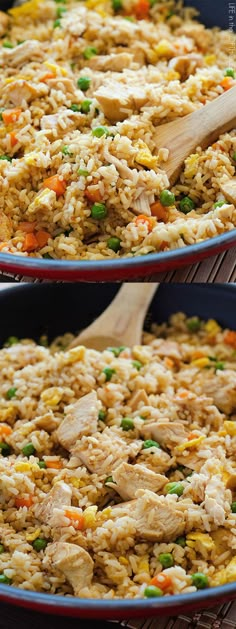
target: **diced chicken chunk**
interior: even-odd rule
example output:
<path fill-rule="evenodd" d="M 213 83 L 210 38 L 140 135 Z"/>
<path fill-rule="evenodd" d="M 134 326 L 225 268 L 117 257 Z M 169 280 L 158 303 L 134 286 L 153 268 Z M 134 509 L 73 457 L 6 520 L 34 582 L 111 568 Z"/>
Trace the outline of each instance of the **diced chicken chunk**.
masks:
<path fill-rule="evenodd" d="M 20 67 L 28 62 L 40 60 L 43 56 L 42 45 L 39 41 L 35 40 L 27 40 L 20 45 L 15 47 L 11 49 L 5 48 L 2 49 L 0 55 L 0 66 L 4 65 L 14 67 Z"/>
<path fill-rule="evenodd" d="M 124 440 L 113 430 L 107 427 L 102 433 L 97 432 L 90 436 L 83 436 L 80 442 L 78 442 L 72 450 L 72 453 L 77 456 L 92 473 L 106 474 L 108 475 L 123 462 L 128 462 L 128 458 L 135 458 L 142 446 L 142 441 L 135 440 L 130 443 L 128 443 Z"/>
<path fill-rule="evenodd" d="M 95 391 L 93 391 L 78 400 L 75 404 L 69 406 L 65 418 L 60 425 L 57 432 L 57 436 L 60 443 L 68 450 L 84 435 L 90 435 L 97 431 L 98 417 L 98 399 Z"/>
<path fill-rule="evenodd" d="M 36 505 L 35 510 L 35 515 L 38 520 L 46 524 L 50 524 L 50 520 L 53 516 L 53 512 L 54 508 L 60 508 L 61 505 L 67 506 L 71 506 L 71 501 L 72 491 L 70 487 L 65 483 L 59 480 L 53 487 L 50 491 L 40 503 Z"/>
<path fill-rule="evenodd" d="M 53 413 L 50 409 L 48 412 L 43 415 L 38 417 L 30 421 L 38 428 L 43 429 L 50 433 L 54 431 L 58 426 L 59 420 L 58 418 L 54 417 Z"/>
<path fill-rule="evenodd" d="M 187 22 L 182 23 L 182 25 L 176 30 L 175 35 L 185 35 L 190 38 L 192 38 L 198 48 L 203 52 L 207 52 L 209 49 L 211 43 L 214 36 L 212 31 L 208 30 L 201 24 L 194 24 L 194 22 L 187 21 Z"/>
<path fill-rule="evenodd" d="M 80 125 L 84 122 L 83 118 L 84 118 L 83 114 L 82 114 L 68 110 L 65 111 L 56 113 L 57 114 L 51 114 L 42 116 L 42 118 L 40 122 L 40 126 L 42 130 L 47 130 L 52 132 L 58 136 L 63 136 L 70 131 L 76 126 L 76 122 L 78 121 Z"/>
<path fill-rule="evenodd" d="M 142 430 L 140 431 L 142 435 L 146 439 L 150 438 L 155 440 L 163 446 L 171 449 L 173 447 L 187 440 L 188 434 L 181 422 L 173 421 L 174 422 L 163 421 L 161 420 L 157 422 L 153 422 L 143 426 Z"/>
<path fill-rule="evenodd" d="M 0 12 L 0 37 L 1 37 L 6 33 L 8 26 L 9 22 L 9 18 L 7 14 L 1 11 Z"/>
<path fill-rule="evenodd" d="M 177 502 L 170 500 L 168 496 L 167 497 L 159 496 L 148 490 L 139 489 L 136 494 L 137 498 L 135 508 L 133 512 L 133 516 L 136 521 L 136 529 L 140 538 L 150 541 L 157 542 L 169 542 L 174 540 L 180 535 L 184 533 L 186 520 L 184 511 L 179 506 Z"/>
<path fill-rule="evenodd" d="M 203 382 L 202 386 L 204 393 L 205 393 L 213 398 L 214 403 L 222 412 L 231 415 L 236 409 L 236 375 L 235 371 L 228 369 L 223 370 L 225 371 L 218 371 L 216 377 L 211 380 L 207 380 Z"/>
<path fill-rule="evenodd" d="M 148 397 L 145 390 L 144 389 L 140 389 L 140 390 L 134 392 L 129 401 L 129 406 L 131 407 L 132 411 L 135 411 L 142 408 L 142 406 L 147 406 L 149 403 Z"/>
<path fill-rule="evenodd" d="M 228 181 L 220 185 L 221 189 L 221 190 L 223 193 L 227 201 L 228 201 L 234 205 L 236 206 L 236 176 Z"/>
<path fill-rule="evenodd" d="M 0 210 L 0 241 L 7 241 L 11 238 L 12 234 L 12 223 L 11 219 L 2 212 Z"/>
<path fill-rule="evenodd" d="M 182 356 L 181 356 L 179 344 L 177 342 L 173 341 L 158 339 L 158 340 L 153 342 L 153 344 L 158 355 L 162 357 L 167 357 L 178 360 L 181 360 Z"/>
<path fill-rule="evenodd" d="M 147 96 L 148 89 L 142 87 L 123 85 L 114 81 L 108 85 L 100 86 L 94 95 L 108 120 L 115 122 L 122 121 L 127 117 L 127 113 L 133 113 L 138 110 L 147 103 L 148 99 L 148 94 Z"/>
<path fill-rule="evenodd" d="M 75 92 L 75 87 L 73 81 L 67 77 L 63 77 L 59 76 L 61 77 L 57 77 L 47 80 L 47 84 L 49 88 L 55 89 L 59 89 L 63 91 L 74 94 L 73 93 Z"/>
<path fill-rule="evenodd" d="M 66 542 L 59 541 L 52 544 L 48 545 L 43 563 L 45 567 L 52 565 L 55 568 L 61 571 L 72 586 L 75 596 L 79 596 L 80 590 L 86 587 L 90 587 L 92 582 L 94 563 L 88 552 L 78 545 Z"/>
<path fill-rule="evenodd" d="M 89 61 L 86 61 L 86 67 L 90 67 L 91 69 L 105 72 L 108 71 L 121 72 L 124 68 L 129 68 L 133 60 L 133 55 L 126 52 L 120 52 L 122 53 L 105 55 L 96 56 L 92 57 Z"/>
<path fill-rule="evenodd" d="M 206 486 L 205 493 L 205 510 L 208 515 L 210 520 L 213 521 L 216 526 L 222 526 L 225 521 L 225 507 L 226 497 L 225 495 L 226 491 L 225 486 L 219 475 L 215 475 L 214 477 L 210 478 Z M 229 489 L 228 491 L 229 495 L 230 493 Z"/>
<path fill-rule="evenodd" d="M 189 76 L 194 74 L 198 68 L 203 66 L 203 60 L 202 56 L 195 53 L 188 54 L 172 58 L 169 63 L 169 67 L 174 70 L 180 74 L 181 81 L 185 81 Z"/>
<path fill-rule="evenodd" d="M 168 480 L 165 476 L 154 472 L 139 464 L 132 465 L 124 462 L 117 467 L 112 474 L 114 483 L 108 483 L 121 497 L 124 500 L 129 500 L 135 497 L 136 491 L 139 489 L 149 489 L 155 493 L 165 485 L 168 481 Z"/>
<path fill-rule="evenodd" d="M 16 106 L 21 106 L 23 100 L 28 103 L 38 96 L 40 95 L 37 89 L 25 80 L 18 80 L 6 86 L 3 90 L 3 95 L 8 98 L 9 102 L 10 102 Z"/>

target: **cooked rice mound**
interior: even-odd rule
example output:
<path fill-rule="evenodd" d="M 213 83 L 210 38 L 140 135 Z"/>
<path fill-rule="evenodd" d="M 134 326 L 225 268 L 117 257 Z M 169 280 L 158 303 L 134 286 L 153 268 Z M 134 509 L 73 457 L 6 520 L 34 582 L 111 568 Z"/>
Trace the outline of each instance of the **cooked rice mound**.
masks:
<path fill-rule="evenodd" d="M 221 187 L 235 175 L 236 155 L 235 129 L 225 134 L 205 151 L 200 148 L 186 159 L 179 181 L 174 187 L 171 205 L 160 205 L 160 192 L 169 189 L 169 181 L 163 169 L 168 157 L 168 150 L 162 147 L 157 148 L 155 139 L 158 126 L 199 109 L 235 84 L 234 75 L 235 35 L 229 31 L 211 30 L 196 21 L 194 10 L 182 7 L 182 2 L 137 0 L 89 0 L 80 3 L 68 0 L 60 5 L 52 0 L 33 0 L 9 11 L 9 17 L 0 13 L 0 251 L 26 256 L 60 259 L 105 259 L 141 255 L 177 248 L 200 242 L 233 229 L 236 225 L 235 188 L 233 196 L 225 195 Z M 186 205 L 180 204 L 184 197 L 189 197 Z"/>
<path fill-rule="evenodd" d="M 21 341 L 11 336 L 0 352 L 1 399 L 0 404 L 0 487 L 1 503 L 0 526 L 0 582 L 28 590 L 89 598 L 139 598 L 156 595 L 156 587 L 161 596 L 195 591 L 199 588 L 220 585 L 236 580 L 236 332 L 225 330 L 214 320 L 204 321 L 179 313 L 172 316 L 168 324 L 153 327 L 152 332 L 144 333 L 142 346 L 109 348 L 101 353 L 81 346 L 69 350 L 72 335 L 68 334 L 47 346 L 45 336 L 37 343 L 29 339 Z"/>

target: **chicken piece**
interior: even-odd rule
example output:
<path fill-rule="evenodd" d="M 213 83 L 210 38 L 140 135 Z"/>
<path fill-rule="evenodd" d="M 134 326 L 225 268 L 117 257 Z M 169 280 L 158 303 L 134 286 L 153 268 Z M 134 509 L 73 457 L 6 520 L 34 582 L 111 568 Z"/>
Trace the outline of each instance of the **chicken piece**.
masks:
<path fill-rule="evenodd" d="M 28 62 L 41 60 L 43 56 L 42 43 L 34 39 L 23 42 L 22 44 L 11 49 L 3 48 L 0 53 L 0 66 L 21 67 Z"/>
<path fill-rule="evenodd" d="M 236 177 L 235 177 L 220 185 L 221 190 L 225 197 L 227 201 L 228 201 L 234 205 L 235 207 L 236 205 Z"/>
<path fill-rule="evenodd" d="M 46 568 L 52 566 L 61 571 L 72 586 L 75 596 L 79 596 L 80 590 L 86 587 L 90 587 L 92 582 L 94 563 L 89 553 L 80 546 L 67 542 L 59 541 L 52 544 L 48 545 L 43 562 L 43 564 Z"/>
<path fill-rule="evenodd" d="M 143 426 L 140 432 L 142 436 L 146 439 L 153 439 L 162 445 L 166 448 L 171 449 L 176 446 L 187 440 L 188 434 L 184 427 L 182 423 L 177 421 L 170 422 L 167 420 L 161 420 L 157 422 L 153 422 Z"/>
<path fill-rule="evenodd" d="M 0 241 L 7 241 L 11 238 L 12 234 L 12 222 L 10 218 L 3 213 L 5 212 L 0 211 Z"/>
<path fill-rule="evenodd" d="M 230 491 L 225 489 L 225 485 L 219 475 L 214 475 L 207 483 L 205 491 L 205 510 L 208 515 L 210 520 L 217 526 L 221 526 L 224 524 L 227 513 L 225 512 L 226 492 L 230 493 Z"/>
<path fill-rule="evenodd" d="M 110 163 L 114 165 L 122 178 L 132 180 L 133 178 L 133 174 L 131 169 L 119 159 L 115 156 L 111 155 L 106 145 L 105 145 L 103 150 L 104 158 Z"/>
<path fill-rule="evenodd" d="M 180 347 L 178 343 L 174 341 L 165 340 L 161 339 L 157 339 L 157 340 L 153 342 L 153 347 L 155 348 L 155 352 L 161 357 L 167 357 L 178 360 L 181 360 L 182 357 Z"/>
<path fill-rule="evenodd" d="M 75 86 L 72 80 L 67 77 L 58 76 L 58 77 L 53 78 L 47 80 L 47 85 L 48 85 L 50 89 L 59 89 L 65 92 L 65 93 L 69 93 L 74 94 L 75 90 Z"/>
<path fill-rule="evenodd" d="M 58 440 L 65 449 L 70 450 L 76 443 L 83 435 L 90 435 L 97 431 L 98 423 L 98 412 L 99 412 L 97 395 L 95 391 L 93 391 L 88 394 L 80 398 L 75 404 L 71 404 L 66 411 L 65 419 L 62 421 L 57 431 Z"/>
<path fill-rule="evenodd" d="M 175 32 L 175 35 L 185 35 L 190 38 L 192 38 L 196 45 L 203 53 L 208 51 L 213 40 L 214 36 L 213 32 L 205 28 L 204 25 L 195 23 L 188 21 L 183 23 Z"/>
<path fill-rule="evenodd" d="M 1 11 L 0 12 L 0 37 L 4 36 L 4 35 L 7 31 L 9 23 L 9 16 L 5 13 Z"/>
<path fill-rule="evenodd" d="M 31 420 L 31 424 L 32 424 L 38 428 L 45 430 L 50 433 L 54 431 L 58 426 L 60 420 L 54 416 L 52 411 L 50 410 L 43 415 L 38 417 L 33 420 Z"/>
<path fill-rule="evenodd" d="M 77 456 L 88 469 L 90 472 L 109 475 L 123 462 L 128 462 L 128 458 L 135 458 L 142 447 L 142 440 L 134 440 L 130 443 L 128 443 L 118 435 L 111 428 L 107 428 L 101 433 L 97 432 L 90 436 L 83 436 L 80 442 L 78 442 L 72 450 L 73 455 Z"/>
<path fill-rule="evenodd" d="M 204 380 L 202 384 L 202 388 L 203 392 L 212 397 L 215 405 L 224 413 L 228 415 L 232 414 L 236 409 L 236 372 L 230 369 L 226 369 L 223 371 L 217 371 L 217 375 L 214 379 L 208 380 L 209 379 Z"/>
<path fill-rule="evenodd" d="M 144 389 L 140 389 L 140 390 L 134 392 L 131 397 L 128 403 L 132 411 L 135 411 L 139 409 L 141 410 L 142 406 L 146 406 L 149 404 L 149 400 L 145 390 Z"/>
<path fill-rule="evenodd" d="M 164 475 L 158 474 L 139 464 L 131 465 L 124 462 L 119 465 L 115 470 L 112 475 L 114 482 L 108 483 L 106 484 L 113 488 L 121 497 L 124 501 L 134 498 L 137 490 L 140 489 L 149 489 L 155 493 L 165 485 L 169 480 Z"/>
<path fill-rule="evenodd" d="M 55 131 L 58 137 L 63 136 L 74 128 L 75 128 L 77 123 L 80 125 L 84 122 L 83 120 L 84 116 L 82 114 L 68 110 L 54 114 L 46 115 L 42 116 L 40 123 L 41 130 L 47 130 L 53 132 L 55 138 Z"/>
<path fill-rule="evenodd" d="M 59 508 L 63 505 L 64 506 L 71 506 L 71 502 L 72 492 L 71 488 L 65 483 L 62 481 L 58 481 L 52 488 L 42 501 L 36 505 L 35 510 L 35 517 L 41 522 L 48 524 L 50 524 L 51 517 L 53 517 L 54 508 Z"/>
<path fill-rule="evenodd" d="M 22 105 L 22 101 L 26 101 L 28 103 L 34 99 L 40 96 L 38 89 L 29 83 L 25 80 L 18 80 L 9 84 L 2 90 L 3 96 L 7 97 L 8 101 L 17 107 Z M 45 90 L 45 85 L 44 88 Z"/>
<path fill-rule="evenodd" d="M 86 61 L 86 67 L 93 69 L 91 70 L 96 70 L 105 72 L 107 71 L 122 72 L 122 69 L 129 68 L 133 60 L 133 55 L 126 52 L 122 52 L 117 54 L 101 55 L 92 57 L 89 61 Z"/>
<path fill-rule="evenodd" d="M 172 69 L 179 73 L 182 82 L 186 81 L 189 76 L 194 74 L 198 68 L 203 66 L 203 57 L 199 54 L 193 53 L 183 55 L 181 56 L 175 57 L 170 60 L 168 65 L 170 69 Z"/>
<path fill-rule="evenodd" d="M 132 211 L 137 215 L 143 214 L 143 215 L 147 216 L 151 216 L 150 201 L 150 196 L 148 196 L 146 192 L 142 192 L 137 199 L 132 202 Z"/>
<path fill-rule="evenodd" d="M 185 512 L 179 507 L 178 502 L 169 499 L 170 497 L 157 496 L 154 492 L 144 489 L 139 489 L 136 494 L 137 498 L 134 510 L 132 512 L 134 518 L 136 522 L 136 531 L 140 538 L 150 541 L 157 542 L 167 542 L 174 541 L 180 535 L 184 534 L 186 519 Z"/>
<path fill-rule="evenodd" d="M 113 81 L 108 85 L 100 86 L 97 91 L 95 91 L 94 96 L 97 100 L 107 119 L 113 122 L 122 121 L 137 110 L 139 111 L 147 102 L 149 98 L 148 94 L 149 86 L 145 87 L 123 85 L 117 82 Z"/>

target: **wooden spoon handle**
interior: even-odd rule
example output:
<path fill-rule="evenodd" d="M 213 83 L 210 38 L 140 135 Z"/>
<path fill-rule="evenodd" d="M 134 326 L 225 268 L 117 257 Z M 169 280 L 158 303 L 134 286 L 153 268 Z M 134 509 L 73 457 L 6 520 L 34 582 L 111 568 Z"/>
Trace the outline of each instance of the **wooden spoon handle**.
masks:
<path fill-rule="evenodd" d="M 93 336 L 105 336 L 111 338 L 117 338 L 122 339 L 122 344 L 127 345 L 137 344 L 138 340 L 140 342 L 145 316 L 149 305 L 155 292 L 157 291 L 158 283 L 124 283 L 110 305 L 90 327 L 85 330 L 87 337 L 90 333 Z"/>

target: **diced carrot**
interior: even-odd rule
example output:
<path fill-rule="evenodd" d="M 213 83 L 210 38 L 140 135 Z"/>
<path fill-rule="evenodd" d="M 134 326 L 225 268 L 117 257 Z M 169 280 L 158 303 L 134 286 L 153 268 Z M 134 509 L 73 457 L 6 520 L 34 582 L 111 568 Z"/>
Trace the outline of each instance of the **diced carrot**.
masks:
<path fill-rule="evenodd" d="M 36 226 L 36 222 L 28 222 L 27 221 L 19 223 L 19 229 L 26 233 L 30 233 L 34 232 L 35 226 Z"/>
<path fill-rule="evenodd" d="M 225 333 L 224 338 L 224 342 L 228 345 L 229 345 L 235 349 L 236 349 L 236 332 L 234 331 L 229 331 Z"/>
<path fill-rule="evenodd" d="M 198 436 L 196 433 L 192 432 L 188 435 L 188 441 L 190 441 L 197 438 Z"/>
<path fill-rule="evenodd" d="M 8 125 L 9 124 L 16 122 L 19 118 L 22 112 L 22 109 L 18 108 L 13 108 L 15 109 L 4 109 L 6 110 L 2 112 L 2 117 L 4 124 Z"/>
<path fill-rule="evenodd" d="M 170 244 L 166 241 L 162 241 L 162 243 L 160 245 L 159 250 L 162 251 Z"/>
<path fill-rule="evenodd" d="M 152 578 L 150 582 L 150 585 L 153 585 L 160 588 L 160 589 L 164 591 L 172 589 L 173 585 L 173 581 L 172 581 L 171 577 L 163 572 L 160 573 Z"/>
<path fill-rule="evenodd" d="M 56 461 L 48 460 L 46 462 L 46 467 L 52 469 L 62 469 L 63 466 L 61 461 L 59 460 Z"/>
<path fill-rule="evenodd" d="M 178 396 L 182 399 L 184 399 L 188 398 L 189 394 L 189 392 L 187 391 L 183 391 L 179 393 L 178 392 Z"/>
<path fill-rule="evenodd" d="M 28 497 L 20 497 L 18 496 L 15 500 L 15 506 L 18 508 L 22 507 L 26 507 L 29 508 L 33 503 L 33 496 L 31 495 L 26 496 Z"/>
<path fill-rule="evenodd" d="M 73 525 L 75 529 L 79 530 L 83 530 L 84 526 L 84 517 L 82 514 L 78 514 L 75 512 L 69 509 L 66 509 L 64 512 L 65 517 L 66 517 L 72 521 L 73 521 Z"/>
<path fill-rule="evenodd" d="M 42 82 L 46 82 L 46 81 L 57 77 L 56 76 L 54 73 L 50 72 L 48 72 L 39 79 L 41 83 Z"/>
<path fill-rule="evenodd" d="M 1 438 L 3 436 L 9 436 L 12 432 L 12 430 L 10 426 L 4 423 L 1 423 L 0 426 L 0 434 Z"/>
<path fill-rule="evenodd" d="M 8 135 L 10 135 L 10 139 L 11 147 L 14 147 L 18 142 L 18 140 L 14 131 L 13 131 Z"/>
<path fill-rule="evenodd" d="M 58 175 L 55 175 L 43 181 L 43 188 L 48 188 L 56 193 L 57 196 L 60 196 L 64 194 L 66 189 L 66 182 L 62 179 L 60 179 Z"/>
<path fill-rule="evenodd" d="M 193 360 L 200 358 L 206 357 L 205 356 L 204 352 L 200 351 L 201 350 L 197 350 L 193 352 L 192 357 Z"/>
<path fill-rule="evenodd" d="M 168 221 L 168 217 L 169 213 L 166 207 L 163 206 L 160 201 L 157 201 L 150 206 L 152 216 L 155 216 L 157 219 L 166 223 Z"/>
<path fill-rule="evenodd" d="M 151 232 L 153 228 L 153 222 L 151 218 L 151 217 L 141 214 L 137 216 L 134 222 L 137 227 L 141 224 L 146 225 L 148 229 L 148 232 Z"/>
<path fill-rule="evenodd" d="M 3 242 L 1 243 L 0 244 L 0 250 L 1 252 L 3 248 L 9 245 L 8 244 L 7 242 Z"/>
<path fill-rule="evenodd" d="M 102 197 L 99 189 L 91 189 L 87 188 L 85 191 L 84 196 L 90 201 L 94 203 L 96 202 L 100 202 L 102 199 Z"/>
<path fill-rule="evenodd" d="M 47 232 L 43 230 L 39 230 L 35 235 L 36 237 L 37 243 L 38 241 L 38 246 L 41 248 L 47 245 L 48 241 L 50 237 L 50 234 Z"/>
<path fill-rule="evenodd" d="M 236 81 L 232 78 L 234 77 L 227 76 L 226 75 L 220 83 L 221 87 L 226 91 L 230 89 L 235 85 L 236 85 Z"/>
<path fill-rule="evenodd" d="M 168 357 L 165 357 L 165 358 L 164 362 L 167 368 L 172 369 L 174 366 L 174 361 Z"/>
<path fill-rule="evenodd" d="M 149 17 L 150 9 L 150 4 L 149 0 L 138 0 L 138 1 L 133 8 L 133 12 L 134 12 L 136 18 L 139 20 L 147 19 Z"/>
<path fill-rule="evenodd" d="M 25 252 L 29 252 L 33 251 L 37 249 L 39 245 L 36 237 L 34 233 L 26 233 L 25 240 L 24 238 L 23 246 L 22 250 Z"/>

